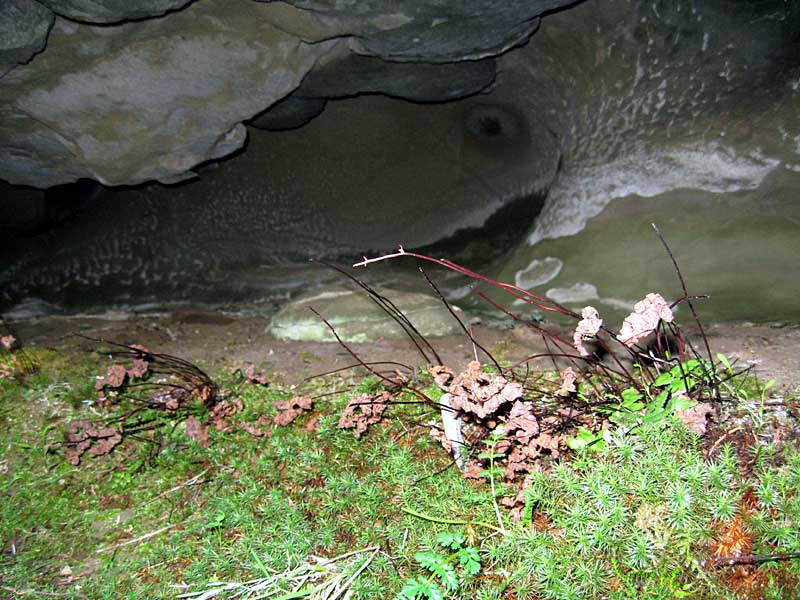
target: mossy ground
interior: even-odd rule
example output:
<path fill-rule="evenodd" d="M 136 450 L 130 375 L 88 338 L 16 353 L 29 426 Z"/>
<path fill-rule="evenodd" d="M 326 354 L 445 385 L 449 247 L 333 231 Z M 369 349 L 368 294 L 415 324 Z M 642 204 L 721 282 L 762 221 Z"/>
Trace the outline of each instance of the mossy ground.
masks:
<path fill-rule="evenodd" d="M 705 565 L 738 518 L 742 525 L 741 541 L 752 554 L 800 551 L 800 460 L 796 440 L 776 435 L 774 442 L 735 446 L 723 440 L 710 457 L 702 439 L 687 432 L 674 420 L 616 438 L 599 452 L 570 455 L 548 474 L 538 475 L 528 493 L 526 518 L 516 524 L 503 512 L 502 534 L 478 523 L 498 524 L 489 484 L 463 479 L 423 424 L 437 413 L 416 403 L 393 406 L 386 421 L 359 439 L 337 427 L 340 412 L 353 394 L 375 384 L 367 379 L 348 386 L 338 376 L 314 380 L 304 392 L 317 397 L 314 413 L 261 439 L 241 431 L 225 434 L 213 430 L 208 450 L 185 436 L 182 425 L 161 427 L 153 438 L 127 439 L 111 453 L 70 466 L 58 448 L 69 421 L 96 418 L 94 381 L 110 363 L 99 355 L 68 350 L 27 349 L 41 370 L 25 377 L 0 379 L 0 525 L 2 594 L 12 597 L 169 598 L 216 581 L 243 581 L 289 570 L 316 556 L 331 557 L 365 547 L 380 547 L 378 555 L 351 584 L 354 598 L 390 598 L 399 592 L 408 576 L 425 576 L 413 555 L 435 547 L 434 536 L 448 529 L 464 533 L 470 545 L 481 550 L 482 570 L 451 594 L 459 598 L 796 598 L 800 569 L 798 560 L 711 569 Z M 295 390 L 235 383 L 230 367 L 216 369 L 220 385 L 243 400 L 248 419 L 275 412 L 272 402 L 289 398 Z M 420 519 L 403 508 L 432 517 Z M 514 495 L 501 485 L 499 495 Z M 316 418 L 317 428 L 304 427 Z"/>

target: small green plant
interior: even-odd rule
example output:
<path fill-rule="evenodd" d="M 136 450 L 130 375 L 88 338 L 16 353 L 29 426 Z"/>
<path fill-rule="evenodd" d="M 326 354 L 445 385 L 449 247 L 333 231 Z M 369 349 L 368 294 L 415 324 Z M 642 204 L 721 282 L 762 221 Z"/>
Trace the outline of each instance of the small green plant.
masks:
<path fill-rule="evenodd" d="M 481 569 L 481 564 L 479 552 L 475 547 L 467 545 L 465 537 L 459 533 L 443 532 L 436 536 L 435 540 L 437 544 L 446 550 L 452 551 L 449 555 L 436 551 L 431 551 L 416 553 L 414 557 L 421 567 L 431 572 L 427 577 L 412 577 L 407 579 L 400 593 L 396 596 L 394 600 L 443 600 L 449 592 L 454 592 L 464 584 L 465 580 L 478 574 Z"/>
<path fill-rule="evenodd" d="M 566 443 L 569 448 L 576 451 L 583 450 L 591 450 L 589 451 L 599 450 L 604 445 L 603 434 L 602 432 L 594 433 L 585 427 L 583 426 L 579 426 L 577 434 L 573 437 L 568 439 Z"/>

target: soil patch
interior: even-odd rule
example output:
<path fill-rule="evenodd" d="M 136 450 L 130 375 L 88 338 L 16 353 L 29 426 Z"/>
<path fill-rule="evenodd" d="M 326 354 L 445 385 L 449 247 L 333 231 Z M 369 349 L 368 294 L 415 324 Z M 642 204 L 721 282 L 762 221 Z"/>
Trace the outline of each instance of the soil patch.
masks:
<path fill-rule="evenodd" d="M 174 355 L 202 365 L 212 372 L 227 366 L 254 363 L 278 381 L 291 385 L 304 378 L 353 365 L 357 362 L 343 346 L 328 342 L 300 342 L 279 340 L 266 331 L 270 319 L 263 317 L 183 310 L 178 312 L 143 315 L 130 314 L 53 316 L 10 322 L 23 344 L 30 346 L 92 350 L 98 345 L 74 334 L 126 344 L 141 344 L 155 351 Z M 707 326 L 706 331 L 712 352 L 723 352 L 739 368 L 752 367 L 752 372 L 763 379 L 777 380 L 776 392 L 791 395 L 800 394 L 800 372 L 797 359 L 800 354 L 800 325 L 736 323 L 721 323 Z M 525 328 L 501 329 L 479 325 L 472 328 L 475 339 L 501 362 L 512 363 L 547 350 L 539 335 Z M 396 362 L 413 367 L 424 366 L 419 352 L 409 340 L 380 340 L 369 343 L 352 343 L 347 345 L 366 362 Z M 465 334 L 429 339 L 445 364 L 459 370 L 475 357 L 475 349 Z M 703 346 L 696 333 L 690 327 L 685 329 L 699 349 Z M 540 359 L 531 366 L 545 369 L 552 366 L 549 360 Z M 564 331 L 565 336 L 571 340 L 571 332 Z"/>

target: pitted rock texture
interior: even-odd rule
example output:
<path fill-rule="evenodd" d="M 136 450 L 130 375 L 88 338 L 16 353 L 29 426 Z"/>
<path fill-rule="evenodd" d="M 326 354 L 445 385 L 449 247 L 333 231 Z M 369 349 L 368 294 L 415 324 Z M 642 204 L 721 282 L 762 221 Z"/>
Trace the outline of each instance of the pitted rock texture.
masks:
<path fill-rule="evenodd" d="M 465 5 L 437 0 L 394 2 L 375 0 L 361 3 L 312 1 L 285 2 L 154 0 L 10 0 L 0 7 L 0 16 L 19 16 L 0 20 L 0 74 L 8 72 L 0 81 L 0 178 L 13 184 L 47 187 L 87 178 L 109 185 L 135 184 L 147 181 L 172 183 L 193 177 L 193 167 L 241 149 L 247 136 L 242 123 L 257 117 L 256 126 L 279 130 L 301 126 L 321 111 L 326 100 L 366 93 L 379 93 L 412 100 L 433 102 L 465 97 L 490 87 L 496 77 L 493 57 L 526 41 L 538 26 L 541 13 L 569 4 L 571 0 L 483 0 Z M 47 38 L 54 11 L 59 17 Z M 46 41 L 46 49 L 30 60 Z"/>

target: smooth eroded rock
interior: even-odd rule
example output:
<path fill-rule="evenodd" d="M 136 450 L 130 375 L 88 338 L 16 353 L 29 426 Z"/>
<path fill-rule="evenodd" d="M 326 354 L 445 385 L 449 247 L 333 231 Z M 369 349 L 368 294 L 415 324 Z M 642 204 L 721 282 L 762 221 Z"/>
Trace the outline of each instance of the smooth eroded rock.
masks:
<path fill-rule="evenodd" d="M 288 0 L 288 4 L 313 14 L 317 23 L 323 24 L 331 34 L 352 36 L 350 43 L 355 52 L 396 61 L 431 62 L 447 62 L 478 59 L 496 55 L 525 42 L 536 29 L 543 13 L 571 4 L 571 0 L 474 0 L 470 2 L 447 2 L 440 0 L 372 0 L 356 3 L 351 0 Z"/>
<path fill-rule="evenodd" d="M 132 184 L 152 180 L 170 183 L 193 176 L 191 169 L 197 164 L 229 154 L 243 145 L 247 134 L 243 122 L 290 93 L 331 44 L 324 42 L 311 45 L 272 26 L 266 19 L 264 4 L 241 2 L 233 12 L 228 3 L 217 0 L 197 3 L 164 19 L 154 19 L 110 28 L 80 25 L 61 20 L 50 35 L 49 48 L 32 63 L 15 69 L 0 81 L 0 176 L 12 183 L 45 187 L 89 177 L 108 185 Z"/>
<path fill-rule="evenodd" d="M 301 341 L 337 341 L 328 326 L 309 309 L 313 307 L 332 325 L 341 339 L 348 342 L 369 342 L 381 339 L 403 339 L 408 337 L 403 328 L 361 290 L 357 291 L 334 285 L 315 291 L 288 304 L 273 317 L 269 330 L 278 339 Z M 378 288 L 375 291 L 392 302 L 424 337 L 432 337 L 459 334 L 462 329 L 440 300 L 429 295 Z"/>

